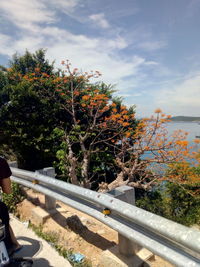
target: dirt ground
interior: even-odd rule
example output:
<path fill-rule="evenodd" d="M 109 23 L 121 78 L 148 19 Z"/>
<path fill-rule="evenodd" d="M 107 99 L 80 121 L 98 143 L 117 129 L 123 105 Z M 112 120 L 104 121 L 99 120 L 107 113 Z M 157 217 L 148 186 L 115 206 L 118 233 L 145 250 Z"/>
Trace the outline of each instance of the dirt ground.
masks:
<path fill-rule="evenodd" d="M 57 208 L 59 212 L 47 219 L 43 226 L 43 231 L 55 235 L 58 239 L 58 243 L 62 246 L 67 249 L 72 249 L 74 253 L 80 253 L 86 256 L 91 262 L 93 267 L 102 267 L 99 260 L 100 258 L 101 252 L 117 244 L 118 242 L 118 233 L 102 223 L 91 217 L 81 212 L 76 210 L 61 202 L 57 201 Z M 24 201 L 19 204 L 17 208 L 18 214 L 21 220 L 25 221 L 29 221 L 31 217 L 31 212 L 34 207 L 39 206 L 44 207 L 44 202 L 45 198 L 42 194 L 35 192 L 31 189 L 26 190 L 27 197 Z M 148 264 L 153 267 L 170 267 L 174 266 L 155 255 L 155 261 Z"/>

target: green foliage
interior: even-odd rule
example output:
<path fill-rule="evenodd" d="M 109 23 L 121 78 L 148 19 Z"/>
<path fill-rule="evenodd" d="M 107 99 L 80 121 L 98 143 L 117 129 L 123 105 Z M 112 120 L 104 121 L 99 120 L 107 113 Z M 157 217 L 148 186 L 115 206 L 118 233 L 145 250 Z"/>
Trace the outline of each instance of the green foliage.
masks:
<path fill-rule="evenodd" d="M 200 165 L 197 167 L 193 167 L 193 172 L 198 175 L 200 175 Z"/>
<path fill-rule="evenodd" d="M 200 196 L 191 195 L 184 187 L 174 183 L 166 182 L 157 187 L 153 191 L 149 192 L 146 196 L 142 198 L 137 200 L 136 205 L 139 207 L 171 220 L 175 221 L 175 222 L 183 224 L 187 226 L 195 224 L 200 224 Z"/>
<path fill-rule="evenodd" d="M 40 50 L 33 54 L 32 54 L 27 51 L 24 56 L 15 55 L 10 63 L 11 70 L 1 73 L 0 80 L 1 87 L 0 90 L 0 128 L 4 130 L 0 134 L 1 136 L 0 145 L 7 144 L 14 152 L 17 158 L 19 168 L 32 170 L 39 169 L 46 166 L 52 165 L 52 162 L 55 158 L 54 144 L 52 134 L 54 127 L 58 125 L 61 117 L 62 117 L 60 109 L 53 97 L 55 90 L 55 86 L 52 80 L 55 76 L 53 70 L 53 65 L 48 62 L 45 58 L 45 50 Z M 33 79 L 33 73 L 36 67 L 38 69 Z M 51 74 L 53 78 L 44 78 Z M 45 71 L 45 77 L 41 77 Z"/>
<path fill-rule="evenodd" d="M 102 130 L 100 126 L 111 113 L 111 107 L 107 104 L 114 102 L 120 111 L 122 104 L 121 99 L 112 99 L 113 88 L 102 83 L 98 83 L 92 84 L 88 82 L 80 82 L 77 84 L 76 77 L 71 78 L 71 75 L 68 83 L 62 84 L 62 89 L 57 89 L 62 93 L 65 100 L 65 108 L 68 114 L 68 123 L 65 128 L 59 129 L 54 129 L 54 134 L 62 138 L 62 141 L 56 155 L 59 160 L 58 168 L 62 173 L 62 177 L 66 177 L 66 180 L 70 182 L 71 178 L 69 174 L 69 170 L 71 167 L 69 157 L 69 144 L 72 151 L 76 166 L 76 173 L 77 179 L 81 184 L 85 178 L 83 175 L 82 170 L 84 153 L 88 155 L 89 161 L 87 172 L 87 177 L 91 184 L 93 189 L 98 189 L 98 183 L 102 181 L 112 181 L 116 172 L 116 165 L 114 159 L 114 147 L 111 141 L 117 130 L 110 127 L 106 130 Z M 87 101 L 88 98 L 92 99 L 97 95 L 97 91 L 99 96 L 106 97 L 108 101 L 102 101 L 102 106 L 97 108 L 96 106 L 100 100 L 93 100 L 91 107 Z M 73 101 L 73 108 L 75 111 L 75 116 L 73 116 L 72 107 L 71 89 L 71 82 L 73 85 L 75 97 Z M 104 112 L 100 112 L 97 115 L 99 109 L 103 109 L 107 105 L 108 108 Z M 81 138 L 84 139 L 83 143 L 81 147 Z M 74 118 L 76 117 L 77 123 L 74 123 Z M 133 110 L 129 111 L 133 114 Z M 94 121 L 94 117 L 96 117 L 95 123 Z"/>
<path fill-rule="evenodd" d="M 0 146 L 6 145 L 15 153 L 18 163 L 19 168 L 31 170 L 39 169 L 54 164 L 62 175 L 62 178 L 71 182 L 72 172 L 70 173 L 71 164 L 69 154 L 69 143 L 75 162 L 76 182 L 85 186 L 84 181 L 88 181 L 88 188 L 92 184 L 93 188 L 98 188 L 98 182 L 112 180 L 116 177 L 117 168 L 115 160 L 115 153 L 116 149 L 114 146 L 111 139 L 116 136 L 116 132 L 128 130 L 128 126 L 122 126 L 123 120 L 121 121 L 121 125 L 113 127 L 114 123 L 105 130 L 101 126 L 103 122 L 115 112 L 110 103 L 115 103 L 116 108 L 116 112 L 122 112 L 122 99 L 118 98 L 113 98 L 113 87 L 102 82 L 98 83 L 90 83 L 91 75 L 85 74 L 81 72 L 74 72 L 55 71 L 53 63 L 51 64 L 45 58 L 45 50 L 41 49 L 32 54 L 27 51 L 21 56 L 15 54 L 10 62 L 10 69 L 1 68 L 0 77 L 0 129 L 4 129 L 0 134 Z M 132 128 L 135 128 L 135 119 L 126 115 L 130 123 L 125 122 Z M 126 113 L 130 114 L 134 114 L 134 108 L 130 108 Z M 88 159 L 88 163 L 87 167 L 83 166 L 86 158 Z"/>
<path fill-rule="evenodd" d="M 169 208 L 169 216 L 171 216 L 171 219 L 175 221 L 186 225 L 190 225 L 196 223 L 200 223 L 200 196 L 194 196 L 188 193 L 188 191 L 183 187 L 178 186 L 180 185 L 169 183 L 167 193 L 169 193 L 171 198 L 169 202 L 170 207 Z"/>
<path fill-rule="evenodd" d="M 12 192 L 13 193 L 9 194 L 2 193 L 2 199 L 5 204 L 6 204 L 10 212 L 14 213 L 16 212 L 17 204 L 21 202 L 24 198 L 24 195 L 20 187 L 17 183 L 12 182 Z"/>
<path fill-rule="evenodd" d="M 45 49 L 40 49 L 33 54 L 28 51 L 27 50 L 23 56 L 16 54 L 18 53 L 15 54 L 10 62 L 10 68 L 11 68 L 16 72 L 20 72 L 18 73 L 25 74 L 31 72 L 35 72 L 35 68 L 40 68 L 41 72 L 47 73 L 48 74 L 52 74 L 54 69 L 53 62 L 51 65 L 48 60 L 45 59 L 45 55 L 46 51 Z"/>

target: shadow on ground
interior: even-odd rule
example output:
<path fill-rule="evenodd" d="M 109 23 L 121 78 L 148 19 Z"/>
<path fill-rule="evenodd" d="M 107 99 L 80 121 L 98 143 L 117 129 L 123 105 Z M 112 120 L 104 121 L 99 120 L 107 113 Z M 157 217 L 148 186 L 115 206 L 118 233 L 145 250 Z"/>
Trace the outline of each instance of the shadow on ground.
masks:
<path fill-rule="evenodd" d="M 116 243 L 110 241 L 98 234 L 93 232 L 84 225 L 81 221 L 77 215 L 75 215 L 68 217 L 67 218 L 60 213 L 59 212 L 52 216 L 52 217 L 58 224 L 65 228 L 67 228 L 71 230 L 80 236 L 86 241 L 91 244 L 103 250 L 107 250 L 106 249 L 115 245 L 116 245 Z"/>
<path fill-rule="evenodd" d="M 27 237 L 22 236 L 18 236 L 18 240 L 23 246 L 21 250 L 13 254 L 12 258 L 14 259 L 17 258 L 31 258 L 37 255 L 43 248 L 42 243 L 37 240 Z M 52 267 L 48 261 L 49 260 L 47 260 L 43 258 L 34 258 L 33 261 L 33 267 Z"/>

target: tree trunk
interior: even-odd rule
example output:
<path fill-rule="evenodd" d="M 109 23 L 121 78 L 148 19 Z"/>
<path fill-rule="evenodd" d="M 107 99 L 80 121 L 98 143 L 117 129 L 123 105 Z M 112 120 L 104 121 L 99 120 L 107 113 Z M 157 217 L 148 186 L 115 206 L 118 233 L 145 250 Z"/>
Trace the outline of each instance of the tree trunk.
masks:
<path fill-rule="evenodd" d="M 77 158 L 75 157 L 73 152 L 72 149 L 71 145 L 68 138 L 67 137 L 68 151 L 69 149 L 68 155 L 67 157 L 70 164 L 69 170 L 69 174 L 70 180 L 72 184 L 79 185 L 79 181 L 78 181 L 76 172 L 77 168 Z"/>
<path fill-rule="evenodd" d="M 120 186 L 125 185 L 128 183 L 128 180 L 125 180 L 124 182 L 124 173 L 122 170 L 117 176 L 117 177 L 114 181 L 109 184 L 108 185 L 108 189 L 111 190 L 115 188 Z"/>
<path fill-rule="evenodd" d="M 90 182 L 88 173 L 90 160 L 90 156 L 88 155 L 88 151 L 86 151 L 85 150 L 84 155 L 81 168 L 81 173 L 83 181 L 82 183 L 85 188 L 89 188 L 91 187 L 91 183 Z"/>

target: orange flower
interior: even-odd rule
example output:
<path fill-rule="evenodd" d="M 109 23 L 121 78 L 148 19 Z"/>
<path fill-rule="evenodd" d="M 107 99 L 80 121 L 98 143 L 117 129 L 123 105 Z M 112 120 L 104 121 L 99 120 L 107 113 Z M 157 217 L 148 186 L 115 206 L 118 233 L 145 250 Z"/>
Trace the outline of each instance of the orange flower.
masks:
<path fill-rule="evenodd" d="M 126 110 L 124 110 L 120 113 L 123 114 L 127 114 L 129 112 Z"/>
<path fill-rule="evenodd" d="M 163 111 L 159 108 L 154 111 L 156 113 L 161 113 Z"/>
<path fill-rule="evenodd" d="M 176 144 L 182 146 L 187 146 L 188 145 L 188 141 L 186 140 L 180 140 L 176 141 Z"/>
<path fill-rule="evenodd" d="M 78 96 L 80 93 L 78 91 L 74 91 L 74 95 Z"/>
<path fill-rule="evenodd" d="M 127 122 L 123 122 L 122 124 L 124 127 L 129 126 L 129 123 Z"/>
<path fill-rule="evenodd" d="M 87 100 L 91 97 L 89 95 L 85 95 L 81 98 L 84 100 Z"/>
<path fill-rule="evenodd" d="M 127 138 L 129 138 L 131 134 L 130 132 L 126 132 L 125 134 Z"/>
<path fill-rule="evenodd" d="M 129 119 L 129 116 L 128 115 L 124 115 L 123 118 L 127 120 Z"/>

